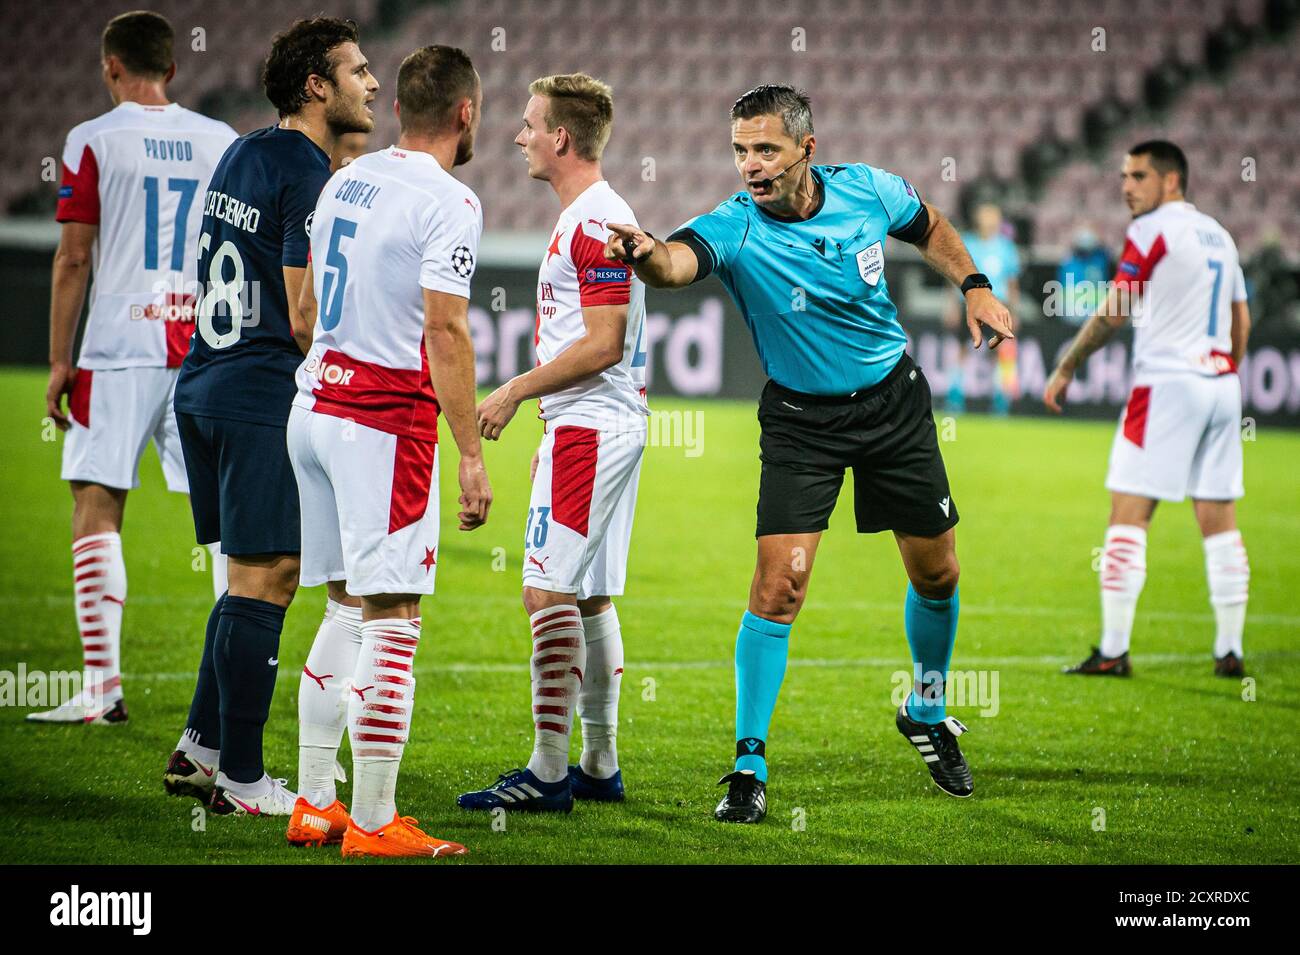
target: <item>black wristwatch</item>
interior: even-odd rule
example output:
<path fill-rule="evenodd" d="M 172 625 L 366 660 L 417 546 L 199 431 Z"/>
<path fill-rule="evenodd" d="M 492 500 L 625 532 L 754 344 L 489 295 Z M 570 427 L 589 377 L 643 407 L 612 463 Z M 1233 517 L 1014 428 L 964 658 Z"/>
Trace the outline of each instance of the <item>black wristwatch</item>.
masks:
<path fill-rule="evenodd" d="M 960 287 L 961 291 L 963 295 L 973 289 L 979 288 L 992 289 L 991 282 L 985 274 L 977 272 L 969 275 L 965 278 Z"/>

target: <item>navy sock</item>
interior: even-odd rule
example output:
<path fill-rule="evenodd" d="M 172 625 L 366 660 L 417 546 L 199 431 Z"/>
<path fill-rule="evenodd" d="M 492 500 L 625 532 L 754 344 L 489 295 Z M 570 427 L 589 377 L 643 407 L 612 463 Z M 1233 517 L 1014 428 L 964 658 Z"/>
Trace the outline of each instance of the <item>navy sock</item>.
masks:
<path fill-rule="evenodd" d="M 914 688 L 908 699 L 907 710 L 912 719 L 929 724 L 941 723 L 946 717 L 945 697 L 947 672 L 956 635 L 959 607 L 957 590 L 949 598 L 938 600 L 921 597 L 909 583 L 905 605 L 905 627 L 914 662 Z"/>
<path fill-rule="evenodd" d="M 746 611 L 738 632 L 735 655 L 736 687 L 736 770 L 753 770 L 759 780 L 767 781 L 765 740 L 787 665 L 790 625 L 773 622 Z"/>
<path fill-rule="evenodd" d="M 220 700 L 214 662 L 214 651 L 217 629 L 222 608 L 227 595 L 223 594 L 216 602 L 208 618 L 201 660 L 197 680 L 186 726 L 186 733 L 192 737 L 194 742 L 203 747 L 219 750 L 221 746 L 220 715 Z"/>
<path fill-rule="evenodd" d="M 221 752 L 220 769 L 234 782 L 253 783 L 263 778 L 262 734 L 269 712 L 278 670 L 278 649 L 286 608 L 264 601 L 226 594 L 216 632 L 214 651 L 215 670 L 220 694 Z"/>

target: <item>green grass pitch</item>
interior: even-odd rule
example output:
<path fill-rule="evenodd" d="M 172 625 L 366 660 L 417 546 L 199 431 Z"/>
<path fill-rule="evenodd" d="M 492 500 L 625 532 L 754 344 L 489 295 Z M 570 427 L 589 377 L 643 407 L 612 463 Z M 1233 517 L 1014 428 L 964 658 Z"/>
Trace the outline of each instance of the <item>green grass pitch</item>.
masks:
<path fill-rule="evenodd" d="M 470 863 L 792 862 L 1277 863 L 1300 859 L 1300 800 L 1296 779 L 1300 701 L 1300 558 L 1296 482 L 1300 434 L 1264 429 L 1246 448 L 1248 494 L 1239 512 L 1253 568 L 1246 662 L 1253 688 L 1212 676 L 1213 623 L 1190 504 L 1160 507 L 1150 538 L 1149 579 L 1138 611 L 1132 680 L 1067 679 L 1058 669 L 1084 656 L 1099 629 L 1094 549 L 1100 544 L 1108 505 L 1103 480 L 1112 428 L 1109 424 L 961 417 L 943 448 L 963 520 L 957 529 L 963 611 L 953 667 L 997 680 L 996 713 L 975 699 L 950 710 L 972 729 L 963 741 L 977 783 L 974 798 L 958 802 L 938 792 L 893 725 L 894 674 L 911 666 L 901 623 L 905 580 L 891 536 L 853 534 L 850 499 L 843 500 L 818 556 L 808 602 L 793 631 L 790 665 L 770 736 L 770 816 L 762 827 L 723 826 L 710 819 L 732 751 L 732 647 L 752 571 L 758 430 L 752 403 L 654 403 L 703 414 L 703 454 L 688 456 L 682 447 L 650 447 L 644 465 L 626 596 L 618 601 L 627 654 L 619 744 L 630 798 L 620 806 L 579 804 L 570 817 L 508 816 L 503 830 L 454 806 L 455 795 L 525 761 L 532 743 L 526 668 L 530 637 L 518 595 L 529 461 L 540 427 L 525 410 L 486 455 L 496 497 L 488 526 L 468 535 L 443 522 L 437 595 L 424 601 L 416 719 L 399 781 L 399 806 L 431 832 L 468 844 Z M 0 786 L 6 823 L 0 861 L 80 863 L 339 862 L 338 850 L 291 850 L 278 820 L 197 818 L 195 802 L 165 797 L 159 776 L 185 720 L 211 597 L 209 575 L 192 569 L 192 530 L 186 498 L 166 493 L 151 449 L 123 528 L 129 583 L 123 645 L 130 722 L 122 727 L 28 726 L 19 707 L 0 707 Z M 41 433 L 43 374 L 11 370 L 1 372 L 0 599 L 5 619 L 0 668 L 76 670 L 80 664 L 70 586 L 69 493 L 59 480 L 60 442 Z M 281 678 L 265 739 L 269 771 L 296 782 L 297 680 L 325 600 L 320 589 L 301 592 L 289 613 L 281 651 Z M 455 513 L 455 453 L 448 439 L 441 473 L 444 515 Z"/>

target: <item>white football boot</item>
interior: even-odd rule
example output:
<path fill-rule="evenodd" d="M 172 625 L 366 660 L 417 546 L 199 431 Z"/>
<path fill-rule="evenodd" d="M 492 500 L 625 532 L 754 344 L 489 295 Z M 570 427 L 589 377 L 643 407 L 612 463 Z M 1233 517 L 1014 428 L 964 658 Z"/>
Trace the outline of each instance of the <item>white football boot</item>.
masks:
<path fill-rule="evenodd" d="M 273 779 L 265 774 L 263 778 L 264 789 L 258 796 L 246 797 L 237 796 L 229 791 L 224 774 L 219 773 L 209 805 L 210 812 L 220 815 L 278 816 L 291 816 L 298 795 L 287 788 L 287 778 Z"/>

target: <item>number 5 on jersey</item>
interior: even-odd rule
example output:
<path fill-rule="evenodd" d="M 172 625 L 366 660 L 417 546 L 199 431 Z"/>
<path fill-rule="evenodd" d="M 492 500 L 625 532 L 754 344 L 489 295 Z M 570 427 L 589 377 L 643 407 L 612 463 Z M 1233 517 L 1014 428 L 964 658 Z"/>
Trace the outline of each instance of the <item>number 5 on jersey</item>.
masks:
<path fill-rule="evenodd" d="M 357 229 L 357 222 L 337 217 L 334 222 L 328 246 L 323 278 L 320 319 L 323 330 L 330 331 L 337 326 L 342 317 L 344 296 L 348 273 L 347 260 L 340 247 L 341 239 L 354 237 Z"/>

